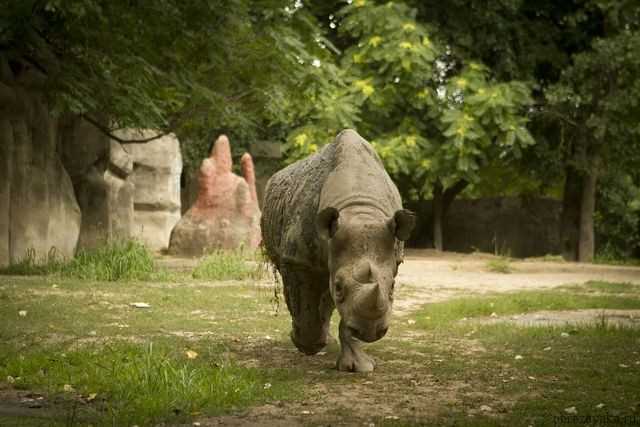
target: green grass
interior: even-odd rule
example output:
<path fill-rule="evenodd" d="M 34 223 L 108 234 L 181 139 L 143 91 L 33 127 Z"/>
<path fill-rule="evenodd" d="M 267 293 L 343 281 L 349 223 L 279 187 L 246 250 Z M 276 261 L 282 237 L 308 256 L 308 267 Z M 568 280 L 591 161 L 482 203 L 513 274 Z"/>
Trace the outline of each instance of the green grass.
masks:
<path fill-rule="evenodd" d="M 248 279 L 259 280 L 266 276 L 267 267 L 265 263 L 261 261 L 259 257 L 245 254 L 242 250 L 234 251 L 228 251 L 218 250 L 203 258 L 193 271 L 192 275 L 195 279 L 218 280 L 244 280 Z"/>
<path fill-rule="evenodd" d="M 561 289 L 590 294 L 596 293 L 609 294 L 619 294 L 623 295 L 632 294 L 640 295 L 640 285 L 628 283 L 616 283 L 597 281 L 590 281 L 580 285 L 566 285 L 561 287 Z"/>
<path fill-rule="evenodd" d="M 561 255 L 557 255 L 547 254 L 546 255 L 538 257 L 530 257 L 525 260 L 543 262 L 552 262 L 565 263 L 566 261 Z"/>
<path fill-rule="evenodd" d="M 429 305 L 413 316 L 415 327 L 423 333 L 420 339 L 393 343 L 417 366 L 427 365 L 426 371 L 438 379 L 438 384 L 467 384 L 466 392 L 458 392 L 458 401 L 441 414 L 429 419 L 427 424 L 466 426 L 507 425 L 522 426 L 554 426 L 573 421 L 580 424 L 580 418 L 568 418 L 565 409 L 575 407 L 579 416 L 609 418 L 609 423 L 586 422 L 580 425 L 618 425 L 625 419 L 634 419 L 639 423 L 640 397 L 637 392 L 640 388 L 640 329 L 607 324 L 606 319 L 598 319 L 591 325 L 544 326 L 528 327 L 507 323 L 484 324 L 473 322 L 459 322 L 463 318 L 471 319 L 496 313 L 502 315 L 543 310 L 566 310 L 594 308 L 623 309 L 640 309 L 640 296 L 637 285 L 591 282 L 579 289 L 606 289 L 610 294 L 594 296 L 569 292 L 568 288 L 562 291 L 526 292 L 492 296 L 463 298 Z M 381 425 L 398 426 L 425 425 L 425 419 L 396 421 L 379 420 Z M 380 351 L 379 358 L 390 358 L 394 352 Z M 483 405 L 489 405 L 493 412 L 485 413 L 478 410 Z M 623 295 L 612 293 L 616 290 L 626 291 Z M 432 363 L 435 357 L 443 363 Z"/>
<path fill-rule="evenodd" d="M 571 310 L 595 308 L 634 309 L 640 309 L 640 299 L 617 295 L 588 295 L 551 290 L 547 291 L 530 291 L 496 295 L 459 298 L 442 303 L 427 306 L 417 314 L 417 325 L 429 329 L 448 327 L 464 319 L 470 319 L 489 316 L 493 313 L 499 316 L 532 312 L 542 310 Z M 598 287 L 612 286 L 628 288 L 628 285 L 618 284 L 610 284 L 604 285 L 601 281 Z"/>
<path fill-rule="evenodd" d="M 10 376 L 16 380 L 10 387 L 43 393 L 56 409 L 56 418 L 45 425 L 88 425 L 153 425 L 166 422 L 188 422 L 195 417 L 220 414 L 268 401 L 292 399 L 299 393 L 301 373 L 297 370 L 266 367 L 246 367 L 239 364 L 236 355 L 254 337 L 272 336 L 271 342 L 288 341 L 288 319 L 284 316 L 274 316 L 270 290 L 246 284 L 220 285 L 192 281 L 187 283 L 97 282 L 53 276 L 4 278 L 0 283 L 0 392 L 7 384 L 5 379 Z M 147 302 L 152 308 L 138 309 L 130 306 L 130 302 Z M 16 420 L 0 416 L 0 425 L 14 425 Z M 19 421 L 27 425 L 40 425 L 37 419 Z M 186 350 L 197 352 L 197 357 L 191 360 L 187 355 Z M 72 386 L 74 391 L 64 392 L 65 383 Z M 90 402 L 86 400 L 93 392 L 98 396 Z"/>
<path fill-rule="evenodd" d="M 243 368 L 222 356 L 222 351 L 206 342 L 194 343 L 179 343 L 163 340 L 141 344 L 116 342 L 105 345 L 79 345 L 72 348 L 22 349 L 0 355 L 0 378 L 13 377 L 15 387 L 42 390 L 49 396 L 56 396 L 65 401 L 66 413 L 80 400 L 83 404 L 76 408 L 80 420 L 105 425 L 152 425 L 162 421 L 184 422 L 203 411 L 211 415 L 263 401 L 287 397 L 291 374 L 281 371 L 267 372 L 252 368 Z M 184 344 L 198 355 L 193 359 L 187 357 Z"/>
<path fill-rule="evenodd" d="M 333 342 L 323 355 L 309 357 L 298 354 L 289 340 L 290 320 L 288 313 L 276 314 L 272 299 L 273 290 L 246 282 L 215 282 L 189 279 L 174 283 L 106 282 L 50 276 L 0 278 L 0 394 L 8 389 L 41 393 L 51 405 L 53 419 L 3 416 L 0 404 L 0 425 L 166 425 L 219 422 L 206 417 L 231 413 L 241 423 L 244 409 L 269 402 L 275 414 L 271 419 L 268 411 L 257 422 L 288 421 L 299 424 L 324 425 L 337 423 L 397 426 L 424 425 L 475 426 L 495 425 L 554 426 L 566 408 L 575 406 L 579 415 L 631 416 L 640 410 L 637 391 L 640 386 L 640 330 L 609 326 L 604 318 L 591 326 L 528 327 L 505 323 L 488 324 L 460 319 L 548 310 L 595 308 L 640 309 L 640 285 L 597 282 L 557 289 L 469 297 L 429 304 L 407 318 L 396 317 L 386 338 L 365 348 L 380 363 L 372 375 L 338 373 L 333 367 L 338 348 Z M 324 413 L 322 408 L 331 401 L 327 396 L 344 396 L 344 403 Z M 151 304 L 149 309 L 135 309 L 128 304 L 137 300 Z M 480 412 L 481 405 L 492 406 L 492 413 Z M 399 415 L 399 420 L 385 418 L 390 413 Z M 194 351 L 198 357 L 189 358 L 187 351 Z"/>
<path fill-rule="evenodd" d="M 37 259 L 34 251 L 28 251 L 24 258 L 18 262 L 0 269 L 0 275 L 50 275 L 60 277 L 99 281 L 170 281 L 174 282 L 192 278 L 206 280 L 260 280 L 267 276 L 267 264 L 258 252 L 241 250 L 218 250 L 202 258 L 193 271 L 185 273 L 171 272 L 155 266 L 153 256 L 144 245 L 134 240 L 112 242 L 89 250 L 83 250 L 67 261 L 52 251 L 45 258 Z"/>
<path fill-rule="evenodd" d="M 512 272 L 511 262 L 509 258 L 505 257 L 501 257 L 499 258 L 495 258 L 490 260 L 486 263 L 486 267 L 489 271 L 493 272 L 506 274 Z"/>
<path fill-rule="evenodd" d="M 76 256 L 66 261 L 52 252 L 44 259 L 38 260 L 33 251 L 29 251 L 23 259 L 18 262 L 0 270 L 0 274 L 9 275 L 38 275 L 55 274 L 64 277 L 70 277 L 82 279 L 110 281 L 127 280 L 138 280 L 153 279 L 155 271 L 153 257 L 143 244 L 133 240 L 112 242 L 93 249 L 79 251 Z"/>

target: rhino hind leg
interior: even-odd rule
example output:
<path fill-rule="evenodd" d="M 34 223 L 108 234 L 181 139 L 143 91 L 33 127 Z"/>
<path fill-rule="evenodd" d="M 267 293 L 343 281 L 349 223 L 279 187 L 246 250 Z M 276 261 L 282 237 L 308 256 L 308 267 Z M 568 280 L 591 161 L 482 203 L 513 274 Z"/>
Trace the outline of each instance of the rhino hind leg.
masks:
<path fill-rule="evenodd" d="M 304 271 L 300 268 L 288 266 L 280 269 L 286 302 L 292 318 L 292 325 L 291 338 L 296 347 L 302 352 L 308 355 L 316 354 L 328 345 L 330 320 L 334 305 L 328 289 L 328 277 L 313 277 L 309 271 Z"/>
<path fill-rule="evenodd" d="M 351 335 L 344 322 L 341 319 L 339 327 L 339 335 L 341 347 L 341 352 L 338 358 L 336 366 L 339 371 L 356 372 L 369 372 L 373 371 L 375 367 L 375 363 L 372 357 L 368 356 L 362 349 L 362 343 Z"/>

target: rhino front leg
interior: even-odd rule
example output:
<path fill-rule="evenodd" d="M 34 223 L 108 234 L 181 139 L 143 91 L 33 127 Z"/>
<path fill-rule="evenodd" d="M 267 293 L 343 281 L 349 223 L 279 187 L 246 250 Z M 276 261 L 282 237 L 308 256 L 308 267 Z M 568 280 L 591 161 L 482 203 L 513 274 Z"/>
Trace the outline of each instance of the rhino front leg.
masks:
<path fill-rule="evenodd" d="M 291 338 L 296 347 L 305 354 L 312 355 L 320 351 L 328 344 L 330 320 L 334 307 L 333 301 L 327 288 L 328 279 L 321 277 L 315 278 L 309 272 L 297 267 L 288 266 L 284 269 L 281 269 L 286 301 L 292 317 L 292 325 Z"/>
<path fill-rule="evenodd" d="M 341 352 L 337 361 L 337 368 L 339 371 L 358 372 L 370 372 L 374 370 L 375 364 L 374 360 L 363 351 L 362 346 L 362 342 L 353 337 L 350 332 L 344 321 L 341 319 L 339 326 L 339 336 L 341 347 Z"/>

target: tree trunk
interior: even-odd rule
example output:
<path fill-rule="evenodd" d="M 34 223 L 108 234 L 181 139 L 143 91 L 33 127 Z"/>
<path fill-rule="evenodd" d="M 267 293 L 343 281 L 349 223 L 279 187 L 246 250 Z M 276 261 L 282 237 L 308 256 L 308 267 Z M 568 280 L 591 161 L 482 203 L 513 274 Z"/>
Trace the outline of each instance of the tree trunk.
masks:
<path fill-rule="evenodd" d="M 581 205 L 582 199 L 582 181 L 579 172 L 572 166 L 568 166 L 566 170 L 566 176 L 563 194 L 563 200 L 560 229 L 561 249 L 563 258 L 568 261 L 576 261 L 578 258 L 578 249 Z"/>
<path fill-rule="evenodd" d="M 468 181 L 461 179 L 452 186 L 444 190 L 440 181 L 437 181 L 434 186 L 433 195 L 433 234 L 434 248 L 438 251 L 443 251 L 443 231 L 445 219 L 448 211 L 455 197 L 463 191 L 468 185 Z"/>
<path fill-rule="evenodd" d="M 594 167 L 589 174 L 585 174 L 582 180 L 582 191 L 580 215 L 579 240 L 578 251 L 578 262 L 593 262 L 595 244 L 594 237 L 594 218 L 597 178 L 597 172 Z"/>
<path fill-rule="evenodd" d="M 434 187 L 433 194 L 433 239 L 435 251 L 443 251 L 443 231 L 442 233 L 444 211 L 443 208 L 443 188 L 441 183 L 437 182 Z"/>

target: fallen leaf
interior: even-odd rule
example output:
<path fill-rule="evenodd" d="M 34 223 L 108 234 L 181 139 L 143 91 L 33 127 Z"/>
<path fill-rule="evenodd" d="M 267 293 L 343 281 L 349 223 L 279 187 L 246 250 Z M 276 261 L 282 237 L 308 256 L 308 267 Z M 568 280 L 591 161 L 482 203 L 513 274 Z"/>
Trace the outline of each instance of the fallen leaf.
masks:
<path fill-rule="evenodd" d="M 194 351 L 190 350 L 187 350 L 185 353 L 188 359 L 196 359 L 198 357 L 198 353 Z"/>
<path fill-rule="evenodd" d="M 574 415 L 578 413 L 578 412 L 575 406 L 570 407 L 566 408 L 564 410 L 565 413 Z"/>
<path fill-rule="evenodd" d="M 148 303 L 140 302 L 132 302 L 134 303 L 130 303 L 130 306 L 137 308 L 151 308 L 151 307 Z"/>

